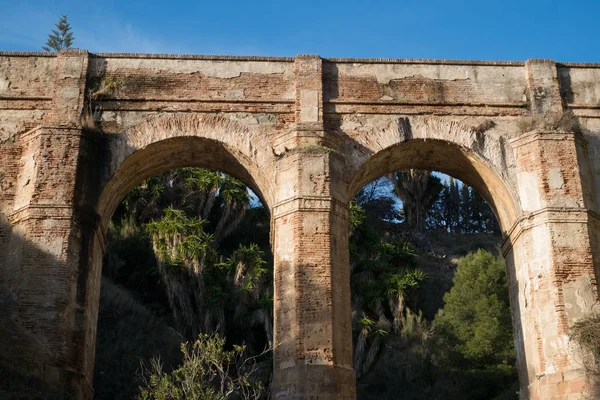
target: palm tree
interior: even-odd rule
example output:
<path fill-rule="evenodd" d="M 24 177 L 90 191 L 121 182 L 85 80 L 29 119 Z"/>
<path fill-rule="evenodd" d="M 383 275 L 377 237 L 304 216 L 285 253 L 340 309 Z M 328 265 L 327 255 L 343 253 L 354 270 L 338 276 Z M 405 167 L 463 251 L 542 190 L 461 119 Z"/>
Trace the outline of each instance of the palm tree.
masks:
<path fill-rule="evenodd" d="M 388 332 L 384 329 L 382 329 L 380 325 L 363 313 L 361 318 L 358 322 L 359 331 L 355 346 L 354 347 L 354 370 L 355 368 L 357 378 L 359 378 L 365 373 L 369 371 L 373 365 L 378 355 L 383 338 Z"/>
<path fill-rule="evenodd" d="M 238 227 L 245 215 L 250 203 L 250 195 L 244 183 L 225 174 L 200 168 L 183 168 L 164 173 L 148 179 L 134 189 L 125 197 L 117 214 L 128 216 L 132 215 L 138 224 L 144 224 L 161 218 L 165 209 L 170 208 L 184 211 L 187 216 L 199 218 L 208 222 L 206 229 L 213 233 L 214 246 L 217 246 Z"/>
<path fill-rule="evenodd" d="M 273 322 L 271 286 L 272 280 L 264 260 L 264 255 L 257 245 L 253 244 L 249 246 L 240 246 L 228 261 L 231 273 L 229 283 L 234 306 L 233 321 L 239 328 L 256 326 L 262 329 L 268 341 L 273 342 Z M 247 344 L 251 346 L 252 342 Z"/>
<path fill-rule="evenodd" d="M 405 309 L 406 299 L 407 295 L 413 290 L 419 287 L 421 283 L 425 280 L 426 274 L 420 270 L 417 269 L 413 270 L 404 270 L 398 273 L 389 275 L 386 280 L 386 293 L 390 309 L 393 316 L 392 327 L 395 334 L 399 333 L 402 327 L 402 315 Z"/>
<path fill-rule="evenodd" d="M 218 250 L 221 242 L 239 226 L 249 206 L 250 196 L 246 186 L 241 182 L 223 174 L 196 168 L 188 168 L 163 174 L 147 181 L 128 196 L 125 206 L 142 221 L 151 216 L 151 220 L 145 225 L 150 235 L 157 261 L 159 273 L 164 284 L 171 309 L 179 327 L 192 338 L 199 333 L 225 332 L 228 326 L 259 326 L 268 341 L 272 341 L 272 328 L 273 324 L 271 283 L 273 278 L 268 272 L 263 252 L 255 245 L 242 246 L 232 252 L 229 258 L 223 259 Z M 166 204 L 170 205 L 158 214 L 156 210 Z M 229 307 L 233 312 L 230 318 L 225 318 Z"/>
<path fill-rule="evenodd" d="M 410 169 L 405 171 L 400 171 L 390 174 L 390 178 L 393 182 L 395 195 L 401 200 L 406 223 L 413 229 L 419 232 L 423 232 L 427 226 L 425 224 L 428 211 L 437 199 L 442 188 L 440 179 L 432 175 L 431 171 Z"/>
<path fill-rule="evenodd" d="M 414 268 L 416 255 L 407 243 L 392 236 L 377 235 L 365 222 L 365 214 L 361 207 L 354 203 L 350 203 L 350 238 L 352 301 L 356 339 L 354 357 L 354 364 L 358 379 L 370 369 L 375 361 L 384 337 L 391 329 L 394 334 L 400 334 L 405 316 L 409 311 L 406 305 L 407 299 L 420 285 L 426 277 L 424 272 Z"/>
<path fill-rule="evenodd" d="M 198 311 L 205 309 L 204 302 L 206 287 L 204 272 L 210 264 L 214 262 L 216 255 L 211 245 L 212 236 L 204 231 L 204 221 L 189 218 L 180 210 L 168 208 L 161 219 L 148 223 L 146 229 L 150 235 L 158 267 L 158 271 L 164 284 L 171 309 L 179 327 L 193 337 L 197 336 L 200 331 L 200 316 Z"/>
<path fill-rule="evenodd" d="M 250 201 L 250 196 L 246 187 L 242 182 L 227 176 L 223 180 L 220 189 L 220 196 L 223 201 L 223 209 L 218 223 L 215 229 L 215 243 L 218 244 L 238 227 L 245 215 Z"/>

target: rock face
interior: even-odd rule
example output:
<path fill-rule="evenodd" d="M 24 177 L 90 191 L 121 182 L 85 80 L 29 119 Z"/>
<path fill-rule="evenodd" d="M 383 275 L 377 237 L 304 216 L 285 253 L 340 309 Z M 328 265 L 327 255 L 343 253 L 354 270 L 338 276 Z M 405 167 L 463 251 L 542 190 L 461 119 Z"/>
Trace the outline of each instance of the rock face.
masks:
<path fill-rule="evenodd" d="M 0 53 L 0 279 L 12 330 L 40 350 L 36 357 L 26 352 L 31 372 L 78 399 L 90 399 L 102 258 L 107 224 L 122 197 L 145 178 L 169 169 L 193 165 L 223 171 L 246 182 L 270 208 L 275 269 L 275 328 L 274 399 L 355 399 L 352 359 L 348 246 L 348 202 L 365 183 L 393 170 L 417 168 L 443 171 L 470 184 L 492 204 L 504 231 L 503 254 L 507 260 L 522 399 L 575 399 L 588 391 L 578 349 L 569 341 L 569 326 L 594 311 L 598 302 L 597 279 L 600 269 L 600 65 L 562 64 L 547 60 L 495 62 L 358 59 L 323 59 L 315 55 L 290 58 L 92 54 L 77 49 L 58 53 Z"/>

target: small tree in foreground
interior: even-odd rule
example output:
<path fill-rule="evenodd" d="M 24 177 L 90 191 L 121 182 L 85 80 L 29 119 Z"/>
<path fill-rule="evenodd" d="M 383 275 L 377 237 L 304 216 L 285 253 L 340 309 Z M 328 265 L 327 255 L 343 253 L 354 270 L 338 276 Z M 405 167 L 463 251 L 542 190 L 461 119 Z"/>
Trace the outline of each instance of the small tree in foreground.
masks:
<path fill-rule="evenodd" d="M 445 305 L 442 311 L 434 319 L 441 336 L 447 340 L 453 363 L 465 364 L 471 367 L 480 368 L 498 364 L 514 366 L 515 360 L 508 292 L 507 279 L 503 260 L 480 248 L 476 253 L 470 253 L 459 260 L 457 271 L 453 279 L 454 286 L 444 297 Z"/>
<path fill-rule="evenodd" d="M 454 287 L 444 296 L 445 306 L 435 318 L 434 325 L 437 332 L 432 339 L 434 361 L 457 378 L 463 398 L 476 399 L 515 399 L 518 386 L 515 362 L 516 358 L 513 340 L 506 272 L 503 260 L 480 248 L 476 253 L 470 253 L 459 260 L 458 267 L 453 279 Z"/>
<path fill-rule="evenodd" d="M 265 386 L 261 380 L 262 365 L 256 360 L 271 350 L 270 347 L 256 357 L 245 357 L 245 346 L 234 346 L 232 351 L 225 350 L 225 339 L 216 334 L 208 335 L 202 333 L 192 345 L 182 343 L 183 362 L 181 366 L 170 373 L 164 372 L 159 359 L 153 359 L 149 368 L 142 366 L 142 377 L 145 387 L 141 389 L 139 400 L 174 400 L 195 399 L 200 400 L 253 399 L 260 399 L 265 391 Z"/>
<path fill-rule="evenodd" d="M 56 29 L 53 29 L 51 34 L 48 35 L 48 39 L 45 46 L 42 47 L 44 51 L 50 52 L 55 51 L 57 52 L 61 50 L 68 49 L 72 46 L 74 39 L 70 24 L 68 23 L 66 15 L 62 15 L 56 25 Z"/>

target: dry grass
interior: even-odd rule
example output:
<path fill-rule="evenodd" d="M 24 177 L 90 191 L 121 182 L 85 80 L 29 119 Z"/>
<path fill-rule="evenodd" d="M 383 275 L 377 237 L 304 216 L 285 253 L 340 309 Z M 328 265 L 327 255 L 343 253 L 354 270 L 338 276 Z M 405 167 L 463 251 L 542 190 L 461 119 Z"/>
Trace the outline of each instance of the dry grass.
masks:
<path fill-rule="evenodd" d="M 492 120 L 490 119 L 486 119 L 486 120 L 476 126 L 472 128 L 472 131 L 477 134 L 482 134 L 487 131 L 495 127 L 496 123 Z"/>
<path fill-rule="evenodd" d="M 98 83 L 87 90 L 84 108 L 81 117 L 82 128 L 93 131 L 100 131 L 100 124 L 102 109 L 102 107 L 95 103 L 103 99 L 113 97 L 117 94 L 119 90 L 123 85 L 123 81 L 121 78 L 109 76 L 103 76 L 98 82 Z"/>
<path fill-rule="evenodd" d="M 596 314 L 591 316 L 576 323 L 571 329 L 571 337 L 581 348 L 583 356 L 583 365 L 587 372 L 590 381 L 592 385 L 591 392 L 587 395 L 595 399 L 600 398 L 600 314 Z"/>
<path fill-rule="evenodd" d="M 87 109 L 89 108 L 85 107 L 83 112 L 81 116 L 81 122 L 82 128 L 87 130 L 96 131 L 100 130 L 99 124 L 97 122 L 94 117 L 92 112 Z"/>
<path fill-rule="evenodd" d="M 560 115 L 552 115 L 547 118 L 535 117 L 522 117 L 517 121 L 517 125 L 522 134 L 528 132 L 535 130 L 546 130 L 562 132 L 567 132 L 582 133 L 583 129 L 577 117 L 572 112 L 568 111 Z"/>
<path fill-rule="evenodd" d="M 89 99 L 92 101 L 96 101 L 103 98 L 112 97 L 116 95 L 124 83 L 122 79 L 118 77 L 110 76 L 103 76 L 100 80 L 97 86 L 89 90 Z"/>

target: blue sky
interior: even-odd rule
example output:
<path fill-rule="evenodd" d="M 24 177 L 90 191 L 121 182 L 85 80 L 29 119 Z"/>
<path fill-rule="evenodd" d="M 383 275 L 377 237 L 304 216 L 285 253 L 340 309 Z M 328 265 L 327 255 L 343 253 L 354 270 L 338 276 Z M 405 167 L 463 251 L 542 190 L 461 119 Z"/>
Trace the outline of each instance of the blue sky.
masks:
<path fill-rule="evenodd" d="M 272 1 L 132 1 L 122 0 L 80 1 L 62 0 L 52 1 L 0 0 L 2 19 L 0 23 L 0 51 L 38 51 L 61 14 L 67 14 L 76 38 L 74 47 L 83 48 L 93 52 L 122 52 L 293 56 L 297 54 L 318 54 L 324 57 L 354 57 L 523 60 L 530 58 L 549 58 L 561 61 L 600 62 L 600 45 L 598 23 L 600 19 L 600 0 L 544 1 L 535 0 L 467 1 L 402 1 L 332 1 L 328 0 Z"/>

